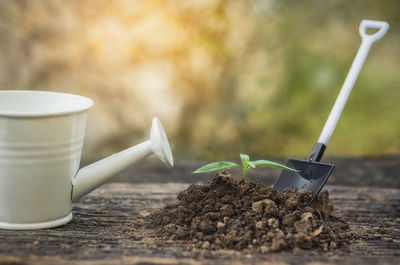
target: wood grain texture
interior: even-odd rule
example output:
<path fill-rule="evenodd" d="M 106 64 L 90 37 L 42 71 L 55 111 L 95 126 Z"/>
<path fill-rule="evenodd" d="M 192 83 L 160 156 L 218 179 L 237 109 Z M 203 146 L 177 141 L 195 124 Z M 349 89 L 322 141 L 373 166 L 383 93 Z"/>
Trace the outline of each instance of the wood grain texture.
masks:
<path fill-rule="evenodd" d="M 174 199 L 178 191 L 186 188 L 190 184 L 180 183 L 156 183 L 150 184 L 110 183 L 95 191 L 76 204 L 73 211 L 74 217 L 73 221 L 62 227 L 52 229 L 29 231 L 12 231 L 0 230 L 0 264 L 90 264 L 94 262 L 102 264 L 224 264 L 262 262 L 266 264 L 296 264 L 314 262 L 338 264 L 353 264 L 357 263 L 370 264 L 382 263 L 397 264 L 400 257 L 400 190 L 393 188 L 351 187 L 332 185 L 327 187 L 336 206 L 335 214 L 342 214 L 354 229 L 360 231 L 365 231 L 364 238 L 351 246 L 350 253 L 340 252 L 333 254 L 317 254 L 304 252 L 299 254 L 283 253 L 249 255 L 231 251 L 188 251 L 178 242 L 170 242 L 170 246 L 160 249 L 157 245 L 148 244 L 150 239 L 139 240 L 131 235 L 129 226 L 138 215 L 147 209 L 161 207 L 166 203 Z M 141 236 L 146 235 L 145 230 Z"/>
<path fill-rule="evenodd" d="M 363 235 L 360 241 L 352 244 L 349 252 L 341 251 L 333 253 L 317 254 L 310 252 L 294 254 L 285 252 L 279 253 L 250 255 L 233 251 L 220 251 L 216 252 L 203 250 L 189 251 L 179 242 L 167 242 L 167 246 L 160 247 L 153 243 L 148 231 L 141 231 L 133 236 L 131 225 L 138 216 L 145 213 L 147 209 L 161 207 L 175 198 L 178 192 L 194 182 L 205 183 L 211 179 L 211 173 L 193 176 L 190 172 L 202 165 L 201 161 L 190 160 L 186 161 L 179 161 L 173 169 L 166 169 L 159 161 L 147 160 L 128 169 L 120 174 L 109 183 L 85 197 L 74 206 L 74 218 L 70 223 L 62 227 L 51 229 L 28 231 L 12 231 L 0 230 L 0 264 L 159 264 L 334 264 L 398 264 L 400 259 L 400 156 L 380 158 L 327 158 L 326 162 L 336 163 L 337 167 L 334 173 L 328 181 L 327 187 L 336 207 L 334 214 L 340 215 L 350 223 L 352 229 Z M 278 172 L 267 168 L 258 168 L 249 174 L 249 180 L 272 184 Z"/>
<path fill-rule="evenodd" d="M 387 188 L 400 187 L 400 156 L 368 157 L 353 157 L 349 158 L 345 157 L 328 157 L 323 157 L 323 162 L 337 165 L 335 169 L 328 181 L 328 184 L 352 186 L 369 186 Z M 196 181 L 207 182 L 210 178 L 211 174 L 200 174 L 194 175 L 190 173 L 206 163 L 205 161 L 179 159 L 171 169 L 166 168 L 161 162 L 155 159 L 147 159 L 122 172 L 112 179 L 112 182 L 147 183 L 192 183 Z M 271 186 L 280 174 L 280 170 L 267 167 L 259 167 L 248 172 L 248 179 L 251 181 L 258 181 Z M 254 157 L 254 159 L 267 159 L 285 164 L 286 159 L 258 157 Z M 238 157 L 234 157 L 233 160 L 226 158 L 223 159 L 239 162 Z M 237 169 L 233 169 L 232 174 L 241 174 Z M 85 161 L 84 165 L 91 162 Z"/>

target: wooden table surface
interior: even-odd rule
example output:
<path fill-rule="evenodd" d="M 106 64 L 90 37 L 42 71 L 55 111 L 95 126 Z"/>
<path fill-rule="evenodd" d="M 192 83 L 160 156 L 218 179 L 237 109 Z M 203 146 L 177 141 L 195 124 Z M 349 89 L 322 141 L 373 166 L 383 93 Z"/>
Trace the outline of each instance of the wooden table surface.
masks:
<path fill-rule="evenodd" d="M 287 252 L 267 254 L 249 254 L 232 251 L 213 251 L 203 250 L 189 251 L 179 242 L 168 242 L 168 247 L 160 247 L 152 243 L 150 238 L 142 240 L 132 235 L 130 224 L 147 209 L 160 207 L 175 198 L 178 192 L 194 182 L 205 183 L 211 179 L 211 174 L 191 175 L 191 171 L 201 165 L 201 161 L 181 161 L 172 169 L 166 169 L 157 161 L 151 160 L 135 165 L 118 175 L 107 184 L 80 200 L 73 209 L 74 219 L 68 224 L 58 228 L 28 231 L 14 231 L 0 230 L 0 264 L 158 264 L 344 264 L 400 264 L 400 156 L 379 158 L 333 158 L 325 160 L 336 164 L 337 168 L 329 180 L 327 187 L 335 204 L 336 212 L 340 212 L 355 231 L 363 231 L 362 239 L 352 244 L 349 251 L 339 251 L 335 253 L 323 253 L 317 254 L 310 252 L 294 254 Z M 279 171 L 264 168 L 260 168 L 249 174 L 249 179 L 272 184 Z M 147 237 L 145 231 L 138 237 Z"/>

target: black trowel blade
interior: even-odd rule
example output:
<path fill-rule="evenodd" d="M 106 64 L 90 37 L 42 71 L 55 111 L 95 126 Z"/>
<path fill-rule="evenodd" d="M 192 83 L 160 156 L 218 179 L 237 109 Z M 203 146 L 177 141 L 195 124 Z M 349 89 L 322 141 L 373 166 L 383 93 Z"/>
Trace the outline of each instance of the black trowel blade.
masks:
<path fill-rule="evenodd" d="M 286 165 L 294 169 L 298 170 L 298 172 L 293 171 L 283 170 L 280 176 L 277 180 L 274 185 L 274 189 L 281 191 L 286 188 L 292 188 L 296 190 L 296 192 L 302 190 L 311 190 L 313 193 L 310 203 L 320 191 L 331 174 L 335 167 L 334 165 L 317 162 L 312 162 L 304 160 L 289 159 Z"/>

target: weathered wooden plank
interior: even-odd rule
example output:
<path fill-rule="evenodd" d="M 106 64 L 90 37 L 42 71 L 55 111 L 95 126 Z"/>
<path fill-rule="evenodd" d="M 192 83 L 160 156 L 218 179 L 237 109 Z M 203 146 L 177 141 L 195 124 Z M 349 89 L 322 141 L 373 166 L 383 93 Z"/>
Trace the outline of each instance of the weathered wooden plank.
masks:
<path fill-rule="evenodd" d="M 174 199 L 178 191 L 186 188 L 190 184 L 182 183 L 155 183 L 151 184 L 111 183 L 102 187 L 81 200 L 74 208 L 74 221 L 60 228 L 31 231 L 12 231 L 0 230 L 0 265 L 3 258 L 18 258 L 21 262 L 43 264 L 66 263 L 70 264 L 97 261 L 101 264 L 111 263 L 122 264 L 190 264 L 230 264 L 234 261 L 239 261 L 244 263 L 261 262 L 276 262 L 286 264 L 295 264 L 315 261 L 336 264 L 351 264 L 358 263 L 373 264 L 378 263 L 397 264 L 400 253 L 400 218 L 399 213 L 400 189 L 390 188 L 352 187 L 331 185 L 327 187 L 330 191 L 337 208 L 334 213 L 343 216 L 356 231 L 365 231 L 365 238 L 351 246 L 349 253 L 339 251 L 334 254 L 315 254 L 308 252 L 299 254 L 281 253 L 275 253 L 267 255 L 251 255 L 230 251 L 188 251 L 178 242 L 170 242 L 168 247 L 160 248 L 155 245 L 148 244 L 148 240 L 140 240 L 130 236 L 130 224 L 144 209 L 161 207 L 166 203 Z M 147 232 L 143 231 L 143 237 Z"/>
<path fill-rule="evenodd" d="M 335 164 L 336 167 L 327 184 L 353 186 L 366 186 L 386 188 L 400 188 L 400 155 L 396 156 L 370 157 L 353 157 L 349 158 L 333 157 L 326 157 L 322 160 L 328 163 Z M 193 170 L 203 165 L 205 162 L 193 160 L 178 160 L 172 169 L 166 168 L 161 162 L 156 159 L 147 159 L 140 163 L 134 165 L 117 176 L 111 182 L 148 183 L 192 183 L 197 181 L 206 182 L 210 180 L 211 174 L 190 174 Z M 279 170 L 266 167 L 259 167 L 249 172 L 248 179 L 252 181 L 259 181 L 266 184 L 273 184 L 280 172 Z M 274 161 L 284 163 L 287 159 L 272 158 L 268 158 Z M 240 172 L 232 170 L 233 173 L 240 174 Z M 90 163 L 85 161 L 84 165 Z M 225 157 L 220 159 L 229 159 Z"/>

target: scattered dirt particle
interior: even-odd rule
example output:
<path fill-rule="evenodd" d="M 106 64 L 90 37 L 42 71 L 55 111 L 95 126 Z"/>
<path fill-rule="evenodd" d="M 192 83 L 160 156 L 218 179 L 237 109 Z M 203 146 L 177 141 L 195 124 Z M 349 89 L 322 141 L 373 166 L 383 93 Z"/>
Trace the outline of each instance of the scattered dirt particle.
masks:
<path fill-rule="evenodd" d="M 270 218 L 266 221 L 268 222 L 268 226 L 272 228 L 278 228 L 279 226 L 279 221 L 275 218 Z"/>
<path fill-rule="evenodd" d="M 311 233 L 311 236 L 314 237 L 318 236 L 323 231 L 323 227 L 325 226 L 321 225 L 318 229 Z M 334 242 L 333 240 L 332 242 Z"/>
<path fill-rule="evenodd" d="M 226 225 L 222 222 L 218 222 L 217 224 L 217 228 L 224 228 L 225 226 Z"/>

